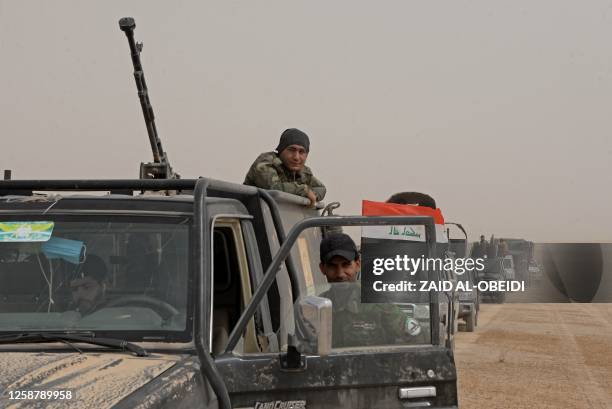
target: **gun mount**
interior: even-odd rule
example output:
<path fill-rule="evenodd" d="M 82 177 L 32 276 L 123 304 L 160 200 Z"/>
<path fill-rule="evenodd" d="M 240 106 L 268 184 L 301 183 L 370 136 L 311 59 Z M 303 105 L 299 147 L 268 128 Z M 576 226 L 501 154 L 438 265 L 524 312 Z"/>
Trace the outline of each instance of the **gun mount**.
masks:
<path fill-rule="evenodd" d="M 153 162 L 145 163 L 141 163 L 140 168 L 140 179 L 177 179 L 181 177 L 174 172 L 169 162 L 167 154 L 164 150 L 156 128 L 153 110 L 150 100 L 140 57 L 143 45 L 142 43 L 136 43 L 134 39 L 135 20 L 130 17 L 124 17 L 119 20 L 119 27 L 125 33 L 128 40 L 134 71 L 134 76 L 150 142 L 153 155 Z"/>

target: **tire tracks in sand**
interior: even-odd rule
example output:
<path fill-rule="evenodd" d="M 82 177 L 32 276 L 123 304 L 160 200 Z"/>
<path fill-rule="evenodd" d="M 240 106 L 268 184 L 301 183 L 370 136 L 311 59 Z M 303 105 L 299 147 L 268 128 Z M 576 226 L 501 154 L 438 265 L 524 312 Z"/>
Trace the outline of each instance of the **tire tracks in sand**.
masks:
<path fill-rule="evenodd" d="M 608 330 L 612 329 L 612 325 L 604 319 L 598 313 L 594 308 L 586 309 L 583 305 L 576 303 L 571 304 L 561 304 L 559 308 L 551 308 L 555 321 L 558 326 L 564 348 L 559 351 L 559 358 L 567 361 L 567 370 L 574 375 L 570 378 L 578 384 L 580 390 L 589 408 L 598 409 L 607 409 L 612 408 L 612 398 L 599 384 L 599 380 L 593 376 L 593 371 L 589 369 L 583 351 L 576 338 L 576 334 L 570 330 L 567 320 L 563 318 L 563 313 L 568 311 L 568 306 L 572 306 L 571 310 L 578 310 L 587 316 L 589 321 L 598 326 L 602 325 Z"/>
<path fill-rule="evenodd" d="M 608 319 L 612 310 L 612 305 L 576 304 L 518 304 L 511 303 L 501 305 L 483 304 L 479 325 L 474 333 L 462 332 L 458 334 L 455 355 L 459 376 L 458 380 L 460 404 L 463 409 L 498 408 L 510 409 L 537 408 L 555 409 L 560 408 L 612 408 L 612 356 L 609 352 L 612 346 L 612 324 Z"/>

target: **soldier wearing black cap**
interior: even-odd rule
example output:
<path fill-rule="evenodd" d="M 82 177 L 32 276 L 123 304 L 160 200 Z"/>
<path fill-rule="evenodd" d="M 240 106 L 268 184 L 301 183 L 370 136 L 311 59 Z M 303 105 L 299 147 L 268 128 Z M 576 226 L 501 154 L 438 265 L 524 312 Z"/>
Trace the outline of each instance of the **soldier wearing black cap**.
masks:
<path fill-rule="evenodd" d="M 77 311 L 83 315 L 90 314 L 100 308 L 106 300 L 106 288 L 107 270 L 106 265 L 100 257 L 93 255 L 88 255 L 84 263 L 80 265 L 77 271 L 77 275 L 70 282 L 70 287 L 72 295 L 72 299 Z"/>
<path fill-rule="evenodd" d="M 322 240 L 320 246 L 320 269 L 332 287 L 319 296 L 332 300 L 333 307 L 332 332 L 332 348 L 358 346 L 389 345 L 410 342 L 410 337 L 406 328 L 409 318 L 396 306 L 392 304 L 361 304 L 361 288 L 357 278 L 361 267 L 359 253 L 353 240 L 348 235 L 342 233 L 329 235 Z"/>
<path fill-rule="evenodd" d="M 309 151 L 310 144 L 308 136 L 300 130 L 295 128 L 290 128 L 283 132 L 275 152 L 262 153 L 251 166 L 244 180 L 244 184 L 259 187 L 265 189 L 278 190 L 306 197 L 310 200 L 310 206 L 314 206 L 317 201 L 323 200 L 326 192 L 325 186 L 313 175 L 311 170 L 305 164 Z"/>
<path fill-rule="evenodd" d="M 320 248 L 320 259 L 321 257 L 320 269 L 330 283 L 352 281 L 356 281 L 359 272 L 361 267 L 359 254 L 355 244 L 351 238 L 345 234 L 342 233 L 338 234 L 331 234 L 321 241 Z"/>

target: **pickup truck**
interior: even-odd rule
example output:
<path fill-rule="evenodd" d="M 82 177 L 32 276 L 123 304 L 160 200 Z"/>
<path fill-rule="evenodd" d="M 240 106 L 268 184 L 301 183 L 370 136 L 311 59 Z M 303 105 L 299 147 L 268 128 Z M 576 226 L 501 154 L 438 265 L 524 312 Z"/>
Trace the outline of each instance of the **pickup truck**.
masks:
<path fill-rule="evenodd" d="M 430 321 L 428 336 L 417 341 L 346 347 L 332 346 L 333 303 L 319 295 L 330 286 L 318 269 L 321 226 L 425 225 L 429 249 L 435 248 L 435 230 L 432 218 L 417 216 L 370 217 L 360 216 L 319 216 L 319 209 L 309 209 L 302 197 L 204 178 L 186 179 L 0 181 L 0 407 L 125 408 L 353 408 L 458 407 L 457 376 L 452 350 L 445 345 L 440 329 L 439 294 L 431 290 L 429 308 L 421 308 L 419 319 Z M 87 260 L 101 260 L 106 271 L 103 280 L 83 285 Z M 89 290 L 91 304 L 77 303 Z"/>

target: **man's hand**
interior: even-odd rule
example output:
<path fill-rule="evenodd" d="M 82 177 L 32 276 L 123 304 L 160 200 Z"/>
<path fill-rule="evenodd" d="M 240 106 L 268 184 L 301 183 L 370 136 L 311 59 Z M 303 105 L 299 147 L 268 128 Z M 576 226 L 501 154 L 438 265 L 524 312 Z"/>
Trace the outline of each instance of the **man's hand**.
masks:
<path fill-rule="evenodd" d="M 307 197 L 310 201 L 309 208 L 314 208 L 316 204 L 317 200 L 316 194 L 311 190 L 308 190 L 307 193 Z"/>

